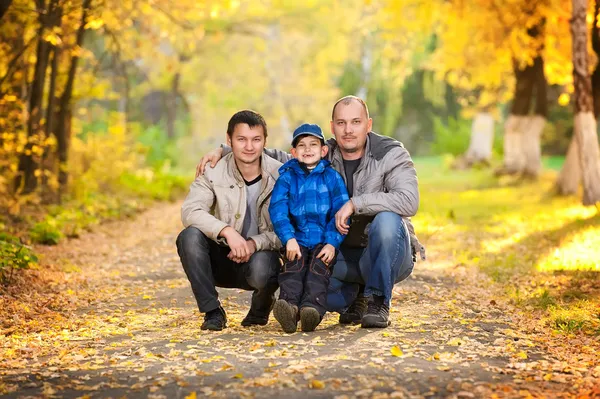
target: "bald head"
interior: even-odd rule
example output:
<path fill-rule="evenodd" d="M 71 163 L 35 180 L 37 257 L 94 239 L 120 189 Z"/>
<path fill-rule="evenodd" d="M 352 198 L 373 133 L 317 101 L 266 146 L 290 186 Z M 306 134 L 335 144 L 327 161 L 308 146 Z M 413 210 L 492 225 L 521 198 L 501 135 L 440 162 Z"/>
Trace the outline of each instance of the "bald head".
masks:
<path fill-rule="evenodd" d="M 334 105 L 332 111 L 332 117 L 331 115 L 332 122 L 335 118 L 335 113 L 336 109 L 339 104 L 346 105 L 348 105 L 352 103 L 352 102 L 356 102 L 360 104 L 363 108 L 364 109 L 366 114 L 366 118 L 369 119 L 369 113 L 368 108 L 364 100 L 356 96 L 350 95 L 340 98 Z"/>

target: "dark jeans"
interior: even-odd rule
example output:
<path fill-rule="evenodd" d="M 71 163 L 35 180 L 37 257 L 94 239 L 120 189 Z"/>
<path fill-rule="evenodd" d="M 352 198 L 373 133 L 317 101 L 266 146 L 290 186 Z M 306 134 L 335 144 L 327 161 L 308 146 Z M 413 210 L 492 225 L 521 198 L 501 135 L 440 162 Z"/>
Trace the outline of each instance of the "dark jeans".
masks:
<path fill-rule="evenodd" d="M 385 297 L 386 303 L 390 303 L 393 287 L 397 283 L 409 277 L 413 269 L 413 263 L 410 242 L 410 237 L 406 225 L 400 216 L 391 212 L 382 212 L 376 215 L 369 227 L 368 236 L 368 244 L 366 248 L 350 248 L 341 246 L 328 289 L 328 311 L 343 311 L 352 304 L 359 291 L 360 285 L 365 285 L 364 295 L 368 296 L 373 294 Z"/>
<path fill-rule="evenodd" d="M 177 239 L 177 249 L 184 269 L 189 281 L 200 311 L 205 313 L 218 308 L 220 304 L 215 287 L 234 288 L 253 290 L 251 309 L 252 314 L 260 317 L 268 315 L 274 302 L 274 294 L 278 287 L 277 274 L 280 264 L 280 254 L 275 251 L 259 251 L 254 253 L 248 262 L 242 264 L 236 263 L 227 258 L 231 248 L 218 245 L 215 241 L 208 238 L 199 230 L 193 227 L 188 227 L 181 232 Z"/>
<path fill-rule="evenodd" d="M 322 317 L 326 313 L 327 288 L 332 270 L 331 266 L 335 261 L 335 257 L 329 266 L 317 257 L 317 256 L 325 244 L 320 244 L 311 250 L 300 245 L 302 257 L 292 261 L 288 261 L 283 265 L 279 276 L 280 294 L 280 298 L 296 306 L 300 309 L 304 307 L 312 307 L 316 309 Z"/>

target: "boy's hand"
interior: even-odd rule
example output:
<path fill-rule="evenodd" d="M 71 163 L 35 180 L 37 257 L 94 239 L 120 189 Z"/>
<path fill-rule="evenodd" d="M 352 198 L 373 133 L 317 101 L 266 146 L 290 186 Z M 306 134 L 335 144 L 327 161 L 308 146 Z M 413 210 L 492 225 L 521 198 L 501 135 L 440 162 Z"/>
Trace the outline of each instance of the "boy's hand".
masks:
<path fill-rule="evenodd" d="M 203 157 L 199 163 L 196 168 L 196 179 L 200 175 L 204 173 L 207 163 L 211 162 L 211 167 L 214 168 L 219 160 L 222 158 L 223 149 L 219 147 L 208 153 Z"/>
<path fill-rule="evenodd" d="M 321 250 L 317 256 L 317 258 L 321 259 L 328 266 L 333 259 L 335 255 L 335 247 L 330 244 L 326 244 Z"/>
<path fill-rule="evenodd" d="M 286 245 L 286 256 L 289 261 L 291 261 L 297 259 L 301 259 L 301 251 L 296 239 L 294 238 L 293 238 L 289 240 L 288 241 Z"/>

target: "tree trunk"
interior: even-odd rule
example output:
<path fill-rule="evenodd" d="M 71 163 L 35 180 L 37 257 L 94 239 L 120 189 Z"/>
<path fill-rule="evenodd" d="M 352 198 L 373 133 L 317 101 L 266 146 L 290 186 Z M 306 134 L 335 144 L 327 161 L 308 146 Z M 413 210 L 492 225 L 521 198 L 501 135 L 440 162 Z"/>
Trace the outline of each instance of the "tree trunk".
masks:
<path fill-rule="evenodd" d="M 594 107 L 594 115 L 596 119 L 600 116 L 600 62 L 597 62 L 594 71 L 591 76 L 592 86 L 592 92 Z M 600 59 L 600 30 L 597 25 L 598 25 L 598 15 L 600 12 L 600 0 L 595 1 L 595 5 L 594 22 L 592 26 L 592 32 L 591 37 L 592 47 L 598 59 Z"/>
<path fill-rule="evenodd" d="M 280 51 L 281 41 L 281 25 L 278 23 L 274 23 L 268 26 L 266 39 L 267 45 L 267 53 L 269 56 L 265 57 L 265 63 L 270 90 L 268 95 L 273 99 L 274 107 L 273 114 L 279 114 L 279 125 L 282 136 L 286 138 L 291 137 L 292 130 L 291 125 L 290 118 L 283 94 L 281 81 L 286 67 Z"/>
<path fill-rule="evenodd" d="M 66 186 L 68 181 L 67 163 L 68 159 L 68 151 L 70 139 L 71 114 L 71 101 L 79 55 L 72 55 L 71 62 L 68 73 L 67 82 L 59 102 L 59 114 L 57 120 L 56 132 L 58 157 L 59 161 L 59 183 L 62 191 Z M 76 35 L 76 46 L 80 48 L 83 44 L 87 14 L 92 0 L 84 0 L 82 6 L 82 11 L 81 22 Z"/>
<path fill-rule="evenodd" d="M 56 93 L 56 79 L 58 71 L 58 65 L 59 51 L 56 46 L 52 46 L 51 50 L 52 54 L 52 60 L 50 76 L 49 88 L 47 100 L 46 119 L 46 137 L 48 137 L 52 134 L 53 126 L 52 128 L 55 113 Z"/>
<path fill-rule="evenodd" d="M 591 80 L 588 71 L 587 34 L 586 16 L 587 0 L 573 0 L 573 13 L 571 21 L 571 26 L 573 53 L 573 70 L 575 117 L 575 134 L 577 138 L 583 185 L 583 205 L 593 205 L 600 200 L 600 150 L 596 127 L 596 121 L 593 114 L 593 104 Z"/>
<path fill-rule="evenodd" d="M 178 71 L 173 78 L 171 89 L 165 96 L 166 102 L 167 130 L 167 136 L 170 140 L 175 138 L 175 128 L 177 108 L 178 90 L 179 88 L 180 74 Z"/>
<path fill-rule="evenodd" d="M 470 143 L 470 145 L 465 156 L 466 167 L 476 164 L 481 163 L 488 165 L 491 159 L 494 134 L 494 121 L 492 115 L 486 112 L 480 112 L 475 117 L 472 124 Z"/>
<path fill-rule="evenodd" d="M 547 94 L 547 83 L 544 73 L 544 63 L 542 58 L 539 54 L 531 64 L 520 70 L 515 62 L 514 70 L 516 81 L 513 101 L 510 114 L 505 124 L 504 151 L 504 163 L 502 168 L 495 173 L 499 175 L 506 174 L 518 174 L 532 178 L 537 178 L 541 170 L 541 135 L 548 115 Z M 528 34 L 534 39 L 543 33 L 543 22 L 528 30 Z M 530 108 L 535 97 L 535 107 L 531 115 Z"/>
<path fill-rule="evenodd" d="M 7 11 L 11 4 L 13 0 L 4 0 L 0 1 L 0 21 L 4 15 Z"/>
<path fill-rule="evenodd" d="M 571 140 L 566 157 L 565 162 L 557 179 L 556 188 L 560 195 L 574 195 L 576 194 L 581 181 L 581 169 L 579 157 L 579 148 L 576 135 L 574 135 Z"/>
<path fill-rule="evenodd" d="M 373 59 L 372 42 L 372 34 L 367 34 L 364 38 L 362 42 L 361 67 L 361 84 L 355 94 L 358 97 L 362 99 L 367 99 L 368 92 L 368 88 L 370 81 L 372 70 Z"/>
<path fill-rule="evenodd" d="M 569 145 L 565 161 L 556 183 L 557 192 L 561 195 L 576 195 L 581 181 L 581 169 L 579 157 L 579 147 L 577 141 L 577 137 L 575 131 Z M 594 114 L 596 120 L 600 114 L 600 62 L 597 63 L 591 77 Z M 600 11 L 600 1 L 595 1 L 594 23 L 592 25 L 592 33 L 591 35 L 592 47 L 597 56 L 600 56 L 600 30 L 597 25 L 598 23 L 598 14 Z"/>
<path fill-rule="evenodd" d="M 22 193 L 29 193 L 34 191 L 37 185 L 37 180 L 35 174 L 37 163 L 35 155 L 32 151 L 33 144 L 39 132 L 42 110 L 42 102 L 49 55 L 49 43 L 43 39 L 46 30 L 51 22 L 48 17 L 56 1 L 51 0 L 48 9 L 46 9 L 44 0 L 39 0 L 37 4 L 40 26 L 38 32 L 38 41 L 36 61 L 29 99 L 28 110 L 27 132 L 28 140 L 24 150 L 19 159 L 18 173 L 15 183 L 17 191 L 22 187 Z"/>

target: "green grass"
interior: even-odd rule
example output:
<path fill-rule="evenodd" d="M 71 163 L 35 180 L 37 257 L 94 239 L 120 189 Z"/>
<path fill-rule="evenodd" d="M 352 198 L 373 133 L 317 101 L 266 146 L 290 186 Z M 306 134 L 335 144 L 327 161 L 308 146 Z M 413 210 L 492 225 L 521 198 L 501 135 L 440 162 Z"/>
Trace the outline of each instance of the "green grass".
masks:
<path fill-rule="evenodd" d="M 442 157 L 416 157 L 415 162 L 420 183 L 421 201 L 419 212 L 413 221 L 420 239 L 436 253 L 428 253 L 431 260 L 450 267 L 460 264 L 476 267 L 507 287 L 507 294 L 517 304 L 546 310 L 550 316 L 549 326 L 568 332 L 598 328 L 600 320 L 591 314 L 593 306 L 582 306 L 583 301 L 588 300 L 598 305 L 598 288 L 589 284 L 580 289 L 575 282 L 582 281 L 582 275 L 593 275 L 596 281 L 600 268 L 600 215 L 595 207 L 581 206 L 581 197 L 558 197 L 553 194 L 554 183 L 563 161 L 561 157 L 543 158 L 544 171 L 537 182 L 523 181 L 511 177 L 495 178 L 492 169 L 466 170 L 452 170 L 448 168 L 449 161 Z M 539 284 L 547 284 L 547 292 L 538 290 Z M 522 284 L 517 293 L 514 288 L 515 284 Z M 569 312 L 574 312 L 574 318 L 569 318 Z"/>

